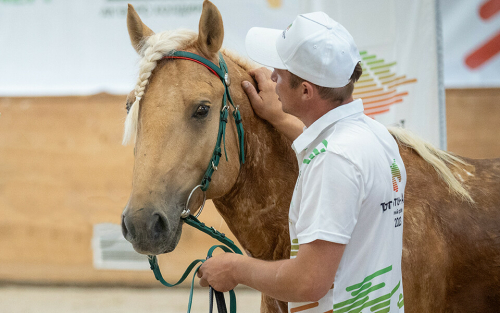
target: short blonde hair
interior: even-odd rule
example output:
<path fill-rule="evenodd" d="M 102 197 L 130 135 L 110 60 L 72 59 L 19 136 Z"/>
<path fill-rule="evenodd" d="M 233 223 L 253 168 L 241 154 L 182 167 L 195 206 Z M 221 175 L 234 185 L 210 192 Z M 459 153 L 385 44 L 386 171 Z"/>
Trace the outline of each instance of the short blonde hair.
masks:
<path fill-rule="evenodd" d="M 332 88 L 319 86 L 310 82 L 309 83 L 313 84 L 318 90 L 320 97 L 325 100 L 329 100 L 333 104 L 341 103 L 350 97 L 351 97 L 354 89 L 354 83 L 358 81 L 362 74 L 362 68 L 359 62 L 356 65 L 352 75 L 349 82 L 346 86 L 337 88 Z M 305 80 L 292 73 L 291 73 L 290 84 L 290 88 L 294 89 L 298 87 Z"/>

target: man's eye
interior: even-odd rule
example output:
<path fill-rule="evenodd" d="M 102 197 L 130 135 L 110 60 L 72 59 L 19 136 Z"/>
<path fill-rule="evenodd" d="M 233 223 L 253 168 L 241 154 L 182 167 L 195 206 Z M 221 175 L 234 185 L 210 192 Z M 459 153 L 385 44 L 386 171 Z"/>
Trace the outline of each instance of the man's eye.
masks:
<path fill-rule="evenodd" d="M 202 118 L 207 116 L 209 112 L 210 107 L 206 105 L 200 105 L 197 109 L 193 116 L 193 117 L 198 118 Z"/>

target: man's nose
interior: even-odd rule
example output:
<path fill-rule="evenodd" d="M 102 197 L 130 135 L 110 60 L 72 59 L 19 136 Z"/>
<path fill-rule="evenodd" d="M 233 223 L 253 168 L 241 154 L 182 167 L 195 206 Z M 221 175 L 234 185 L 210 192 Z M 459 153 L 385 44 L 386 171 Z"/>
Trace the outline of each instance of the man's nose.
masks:
<path fill-rule="evenodd" d="M 273 70 L 271 77 L 271 80 L 276 83 L 277 81 L 277 77 L 276 70 Z"/>

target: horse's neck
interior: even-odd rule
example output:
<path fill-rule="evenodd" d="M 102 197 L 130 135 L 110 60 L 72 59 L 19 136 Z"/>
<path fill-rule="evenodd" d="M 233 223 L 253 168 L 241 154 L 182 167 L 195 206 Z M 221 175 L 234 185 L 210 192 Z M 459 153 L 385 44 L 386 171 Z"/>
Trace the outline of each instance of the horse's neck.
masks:
<path fill-rule="evenodd" d="M 245 131 L 245 164 L 241 166 L 240 173 L 236 183 L 230 192 L 222 197 L 214 200 L 215 205 L 242 246 L 254 257 L 265 259 L 278 259 L 287 258 L 289 253 L 288 211 L 291 198 L 298 171 L 297 162 L 289 141 L 269 124 L 255 116 L 244 91 L 240 89 L 233 93 L 234 101 L 239 104 Z M 252 80 L 245 70 L 230 60 L 227 61 L 231 71 L 236 71 L 232 78 L 235 88 L 240 88 L 242 80 Z"/>

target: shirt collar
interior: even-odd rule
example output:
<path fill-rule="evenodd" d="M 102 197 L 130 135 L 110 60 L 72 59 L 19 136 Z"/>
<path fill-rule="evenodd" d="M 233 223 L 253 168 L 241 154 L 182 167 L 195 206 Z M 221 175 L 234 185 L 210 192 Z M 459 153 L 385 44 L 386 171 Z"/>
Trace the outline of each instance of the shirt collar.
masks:
<path fill-rule="evenodd" d="M 309 144 L 313 141 L 329 126 L 340 120 L 357 113 L 364 112 L 363 102 L 360 98 L 349 103 L 342 105 L 331 110 L 322 116 L 311 125 L 308 128 L 304 127 L 304 131 L 300 136 L 296 138 L 292 145 L 292 147 L 297 154 L 308 147 Z"/>

